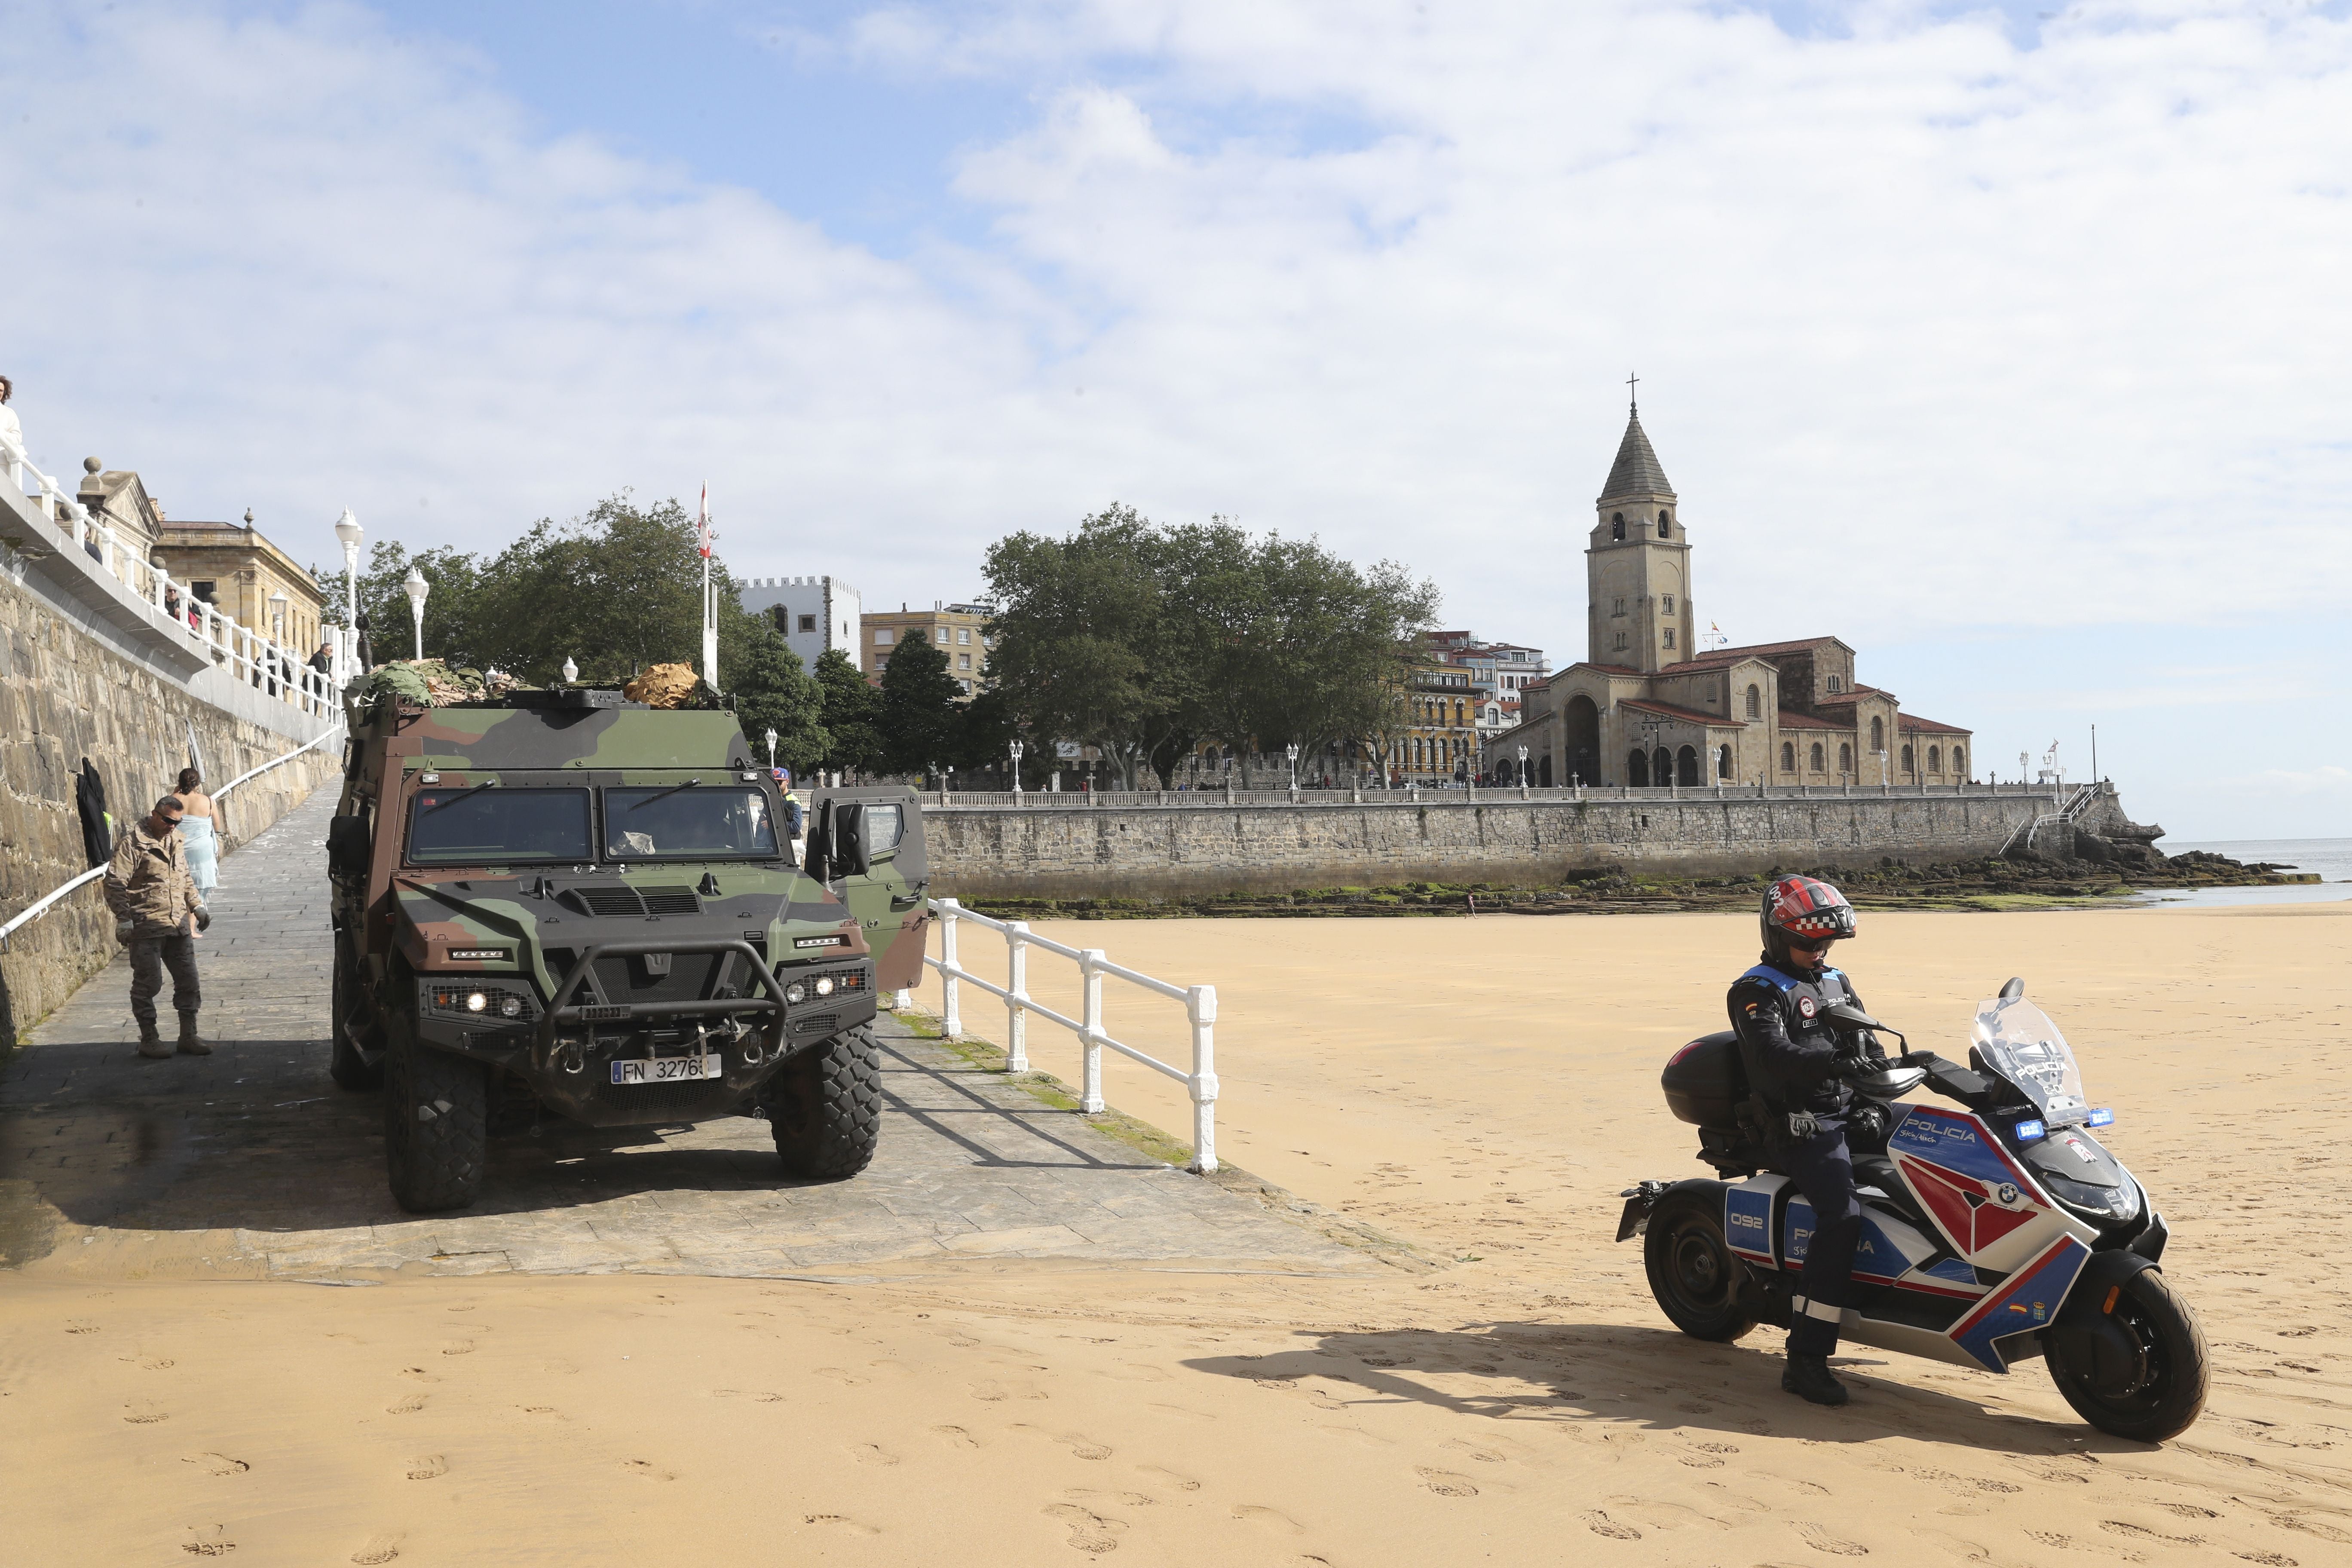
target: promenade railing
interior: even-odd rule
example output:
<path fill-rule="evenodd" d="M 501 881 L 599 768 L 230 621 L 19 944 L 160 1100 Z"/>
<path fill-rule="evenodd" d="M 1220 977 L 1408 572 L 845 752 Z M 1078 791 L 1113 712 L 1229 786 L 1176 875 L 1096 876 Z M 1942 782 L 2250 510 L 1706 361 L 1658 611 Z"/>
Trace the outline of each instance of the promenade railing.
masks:
<path fill-rule="evenodd" d="M 316 717 L 335 718 L 340 711 L 338 672 L 353 668 L 353 633 L 335 626 L 324 634 L 335 647 L 334 670 L 320 671 L 309 665 L 305 655 L 279 642 L 276 637 L 247 627 L 147 559 L 140 545 L 125 539 L 110 523 L 95 517 L 54 479 L 37 468 L 8 431 L 0 428 L 0 468 L 20 489 L 28 478 L 37 491 L 37 508 L 59 532 L 60 542 L 81 552 L 147 605 L 158 624 L 173 626 L 236 678 Z"/>
<path fill-rule="evenodd" d="M 950 1039 L 963 1036 L 961 987 L 968 984 L 1003 1001 L 1006 1008 L 1005 1071 L 1016 1074 L 1030 1070 L 1026 1026 L 1031 1014 L 1074 1033 L 1081 1046 L 1080 1108 L 1089 1115 L 1105 1110 L 1102 1088 L 1103 1052 L 1106 1047 L 1185 1085 L 1193 1106 L 1193 1172 L 1215 1173 L 1214 1108 L 1220 1087 L 1214 1069 L 1215 988 L 1212 985 L 1180 986 L 1109 962 L 1103 950 L 1073 948 L 1035 934 L 1025 921 L 999 921 L 967 910 L 952 898 L 929 900 L 940 929 L 940 954 L 925 962 L 942 977 L 941 1029 Z M 1192 1063 L 1189 1070 L 1173 1066 L 1111 1036 L 1105 1028 L 1103 982 L 1108 977 L 1183 1005 L 1190 1031 Z M 1079 1016 L 1075 1018 L 1037 1002 L 1028 989 L 1028 955 L 1032 949 L 1076 962 L 1080 984 Z M 961 928 L 970 925 L 1001 935 L 1006 942 L 1005 982 L 1001 985 L 962 966 L 960 947 Z M 907 1005 L 911 998 L 901 991 L 898 1005 Z"/>
<path fill-rule="evenodd" d="M 1767 799 L 2041 797 L 2055 803 L 2060 797 L 2058 787 L 2044 784 L 1994 783 L 1765 785 L 1726 784 L 1648 786 L 1610 785 L 1557 786 L 1476 785 L 1226 790 L 1222 787 L 1122 791 L 1069 791 L 925 790 L 919 795 L 926 809 L 1045 810 L 1128 807 L 1214 808 L 1230 805 L 1507 805 L 1517 802 L 1707 802 Z"/>

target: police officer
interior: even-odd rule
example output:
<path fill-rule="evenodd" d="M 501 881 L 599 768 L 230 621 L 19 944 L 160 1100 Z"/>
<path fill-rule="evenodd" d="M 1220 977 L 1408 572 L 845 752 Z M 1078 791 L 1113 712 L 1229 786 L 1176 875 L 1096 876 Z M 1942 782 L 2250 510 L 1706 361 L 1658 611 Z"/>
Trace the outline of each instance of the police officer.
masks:
<path fill-rule="evenodd" d="M 772 770 L 772 775 L 781 791 L 785 816 L 785 836 L 798 845 L 804 839 L 804 808 L 803 801 L 794 789 L 792 772 L 787 768 L 779 767 Z"/>
<path fill-rule="evenodd" d="M 1782 1388 L 1815 1404 L 1842 1406 L 1849 1394 L 1826 1364 L 1837 1343 L 1843 1310 L 1851 1304 L 1851 1269 L 1863 1223 L 1848 1140 L 1883 1146 L 1884 1131 L 1851 1125 L 1852 1095 L 1839 1075 L 1865 1068 L 1879 1051 L 1874 1038 L 1833 1032 L 1825 1015 L 1837 1003 L 1862 1005 L 1843 973 L 1824 962 L 1831 945 L 1857 932 L 1853 907 L 1834 887 L 1814 879 L 1794 875 L 1773 883 L 1761 900 L 1762 960 L 1733 983 L 1727 1002 L 1754 1096 L 1759 1100 L 1767 1156 L 1809 1199 L 1815 1215 L 1798 1295 L 1794 1296 Z"/>

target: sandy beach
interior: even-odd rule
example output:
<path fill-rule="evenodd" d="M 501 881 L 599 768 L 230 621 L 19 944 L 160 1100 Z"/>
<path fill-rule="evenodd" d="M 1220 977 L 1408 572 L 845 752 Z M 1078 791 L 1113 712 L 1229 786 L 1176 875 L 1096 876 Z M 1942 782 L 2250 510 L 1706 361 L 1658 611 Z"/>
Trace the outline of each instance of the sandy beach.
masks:
<path fill-rule="evenodd" d="M 1960 1055 L 1973 1004 L 2015 973 L 2074 1038 L 2095 1099 L 2117 1110 L 2110 1144 L 2153 1192 L 2174 1231 L 2165 1270 L 2200 1313 L 2217 1365 L 2204 1420 L 2162 1449 L 2107 1438 L 2075 1419 L 2037 1364 L 2003 1378 L 1858 1348 L 1843 1359 L 1855 1404 L 1821 1412 L 1779 1393 L 1777 1331 L 1715 1347 L 1674 1333 L 1648 1298 L 1636 1246 L 1612 1243 L 1622 1186 L 1704 1173 L 1655 1085 L 1671 1048 L 1720 1025 L 1724 984 L 1753 958 L 1753 920 L 1731 916 L 1077 923 L 1039 930 L 1171 980 L 1218 984 L 1224 1160 L 1410 1243 L 1419 1262 L 1339 1279 L 1182 1264 L 1129 1268 L 991 1258 L 876 1268 L 849 1282 L 673 1276 L 404 1278 L 351 1287 L 164 1278 L 127 1247 L 67 1245 L 0 1284 L 0 1443 L 10 1457 L 10 1559 L 27 1563 L 826 1563 L 1369 1564 L 1423 1563 L 1807 1563 L 1838 1556 L 1906 1563 L 2352 1563 L 2352 1314 L 2334 1184 L 2352 1121 L 2352 904 L 1997 915 L 1871 914 L 1840 960 L 1874 1011 L 1923 1045 Z M 1175 1133 L 1190 1125 L 1181 1087 L 1114 1061 L 1110 1103 Z M 1114 1031 L 1176 1054 L 1179 1014 L 1111 991 Z M 1039 1026 L 1034 1065 L 1075 1080 L 1075 1052 Z M 968 996 L 966 1026 L 1001 1038 L 1002 1009 Z M 1059 1006 L 1057 965 L 1035 960 L 1032 985 Z M 993 940 L 971 932 L 963 954 L 977 968 Z"/>

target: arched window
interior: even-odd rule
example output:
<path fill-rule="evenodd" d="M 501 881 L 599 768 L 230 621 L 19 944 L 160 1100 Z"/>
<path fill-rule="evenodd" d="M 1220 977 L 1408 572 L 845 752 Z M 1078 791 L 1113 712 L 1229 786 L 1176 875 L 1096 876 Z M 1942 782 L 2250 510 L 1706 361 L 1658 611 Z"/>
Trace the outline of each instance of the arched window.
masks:
<path fill-rule="evenodd" d="M 1652 760 L 1653 781 L 1655 785 L 1662 787 L 1674 784 L 1675 780 L 1675 758 L 1666 747 L 1661 746 L 1656 751 Z"/>
<path fill-rule="evenodd" d="M 1727 780 L 1732 778 L 1732 749 L 1727 744 L 1719 748 L 1717 758 L 1717 778 Z"/>
<path fill-rule="evenodd" d="M 1690 746 L 1684 746 L 1678 750 L 1675 760 L 1677 783 L 1687 787 L 1696 787 L 1701 784 L 1699 757 L 1697 752 Z"/>
<path fill-rule="evenodd" d="M 1842 773 L 1850 773 L 1853 770 L 1853 758 L 1851 745 L 1842 742 L 1839 751 L 1839 769 Z"/>
<path fill-rule="evenodd" d="M 1551 787 L 1553 768 L 1551 756 L 1548 753 L 1540 760 L 1538 775 L 1538 782 L 1540 787 Z"/>
<path fill-rule="evenodd" d="M 1760 689 L 1758 685 L 1750 684 L 1746 690 L 1745 701 L 1746 705 L 1746 717 L 1751 720 L 1759 719 L 1761 715 L 1761 697 Z"/>
<path fill-rule="evenodd" d="M 1811 771 L 1817 773 L 1824 773 L 1824 748 L 1822 742 L 1815 742 L 1811 745 L 1810 757 Z"/>
<path fill-rule="evenodd" d="M 1870 749 L 1874 752 L 1882 752 L 1885 750 L 1884 720 L 1878 717 L 1874 717 L 1871 721 L 1871 735 Z"/>
<path fill-rule="evenodd" d="M 1658 515 L 1658 536 L 1663 539 L 1670 536 L 1671 527 L 1671 517 L 1669 512 L 1663 510 Z"/>
<path fill-rule="evenodd" d="M 1623 541 L 1626 537 L 1626 524 L 1624 516 L 1621 511 L 1612 515 L 1612 538 L 1616 541 Z"/>
<path fill-rule="evenodd" d="M 1967 774 L 1967 768 L 1964 747 L 1954 746 L 1951 758 L 1951 767 L 1954 773 L 1965 778 Z"/>
<path fill-rule="evenodd" d="M 1627 767 L 1627 784 L 1633 787 L 1647 787 L 1649 781 L 1649 767 L 1647 754 L 1638 748 L 1629 753 Z"/>
<path fill-rule="evenodd" d="M 1907 743 L 1901 749 L 1900 761 L 1901 771 L 1907 775 L 1914 772 L 1914 748 Z"/>
<path fill-rule="evenodd" d="M 1795 751 L 1793 742 L 1784 742 L 1781 748 L 1780 765 L 1782 772 L 1793 773 L 1795 770 Z"/>
<path fill-rule="evenodd" d="M 1941 752 L 1939 746 L 1932 745 L 1928 748 L 1927 758 L 1927 773 L 1938 774 L 1941 771 Z"/>
<path fill-rule="evenodd" d="M 1839 693 L 1843 689 L 1841 677 L 1833 674 L 1827 678 L 1827 689 L 1830 693 Z"/>

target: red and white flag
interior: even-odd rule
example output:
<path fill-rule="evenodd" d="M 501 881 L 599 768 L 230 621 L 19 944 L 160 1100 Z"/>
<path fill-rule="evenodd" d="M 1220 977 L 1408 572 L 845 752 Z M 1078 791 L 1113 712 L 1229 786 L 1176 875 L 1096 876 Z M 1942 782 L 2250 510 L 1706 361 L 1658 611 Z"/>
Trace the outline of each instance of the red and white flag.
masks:
<path fill-rule="evenodd" d="M 698 525 L 698 532 L 699 554 L 707 560 L 712 554 L 712 542 L 714 536 L 710 528 L 708 511 L 708 488 L 707 483 L 702 487 Z"/>

